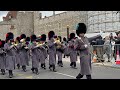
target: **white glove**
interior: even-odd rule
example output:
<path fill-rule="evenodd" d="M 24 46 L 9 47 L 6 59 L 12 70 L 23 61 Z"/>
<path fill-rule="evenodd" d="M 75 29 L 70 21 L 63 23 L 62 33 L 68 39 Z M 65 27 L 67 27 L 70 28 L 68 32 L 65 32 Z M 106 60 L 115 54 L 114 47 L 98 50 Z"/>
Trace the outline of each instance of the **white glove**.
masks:
<path fill-rule="evenodd" d="M 86 49 L 88 46 L 87 44 L 84 45 Z"/>
<path fill-rule="evenodd" d="M 81 40 L 81 37 L 79 37 L 77 38 Z"/>
<path fill-rule="evenodd" d="M 57 43 L 55 40 L 54 44 Z"/>
<path fill-rule="evenodd" d="M 28 47 L 25 47 L 25 49 L 28 49 Z"/>
<path fill-rule="evenodd" d="M 14 46 L 15 45 L 11 45 L 10 48 L 13 48 Z"/>

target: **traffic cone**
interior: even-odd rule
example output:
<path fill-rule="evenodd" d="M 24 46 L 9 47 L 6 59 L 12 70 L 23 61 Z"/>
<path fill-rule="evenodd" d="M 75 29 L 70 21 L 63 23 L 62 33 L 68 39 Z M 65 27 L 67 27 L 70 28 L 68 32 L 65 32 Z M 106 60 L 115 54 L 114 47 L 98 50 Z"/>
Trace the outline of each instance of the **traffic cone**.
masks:
<path fill-rule="evenodd" d="M 117 65 L 120 64 L 120 62 L 119 51 L 117 51 L 116 59 L 116 63 Z"/>
<path fill-rule="evenodd" d="M 94 63 L 97 62 L 97 57 L 96 59 L 97 54 L 96 56 L 96 51 L 93 51 L 94 57 L 93 55 L 93 60 L 92 60 Z"/>

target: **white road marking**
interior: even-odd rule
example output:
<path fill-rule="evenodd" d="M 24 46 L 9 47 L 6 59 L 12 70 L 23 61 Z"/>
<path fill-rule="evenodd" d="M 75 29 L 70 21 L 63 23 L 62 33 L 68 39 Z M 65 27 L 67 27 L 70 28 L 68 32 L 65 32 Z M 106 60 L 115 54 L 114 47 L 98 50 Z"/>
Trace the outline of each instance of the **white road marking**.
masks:
<path fill-rule="evenodd" d="M 66 76 L 71 77 L 75 79 L 77 78 L 75 77 L 70 75 L 57 72 L 54 73 L 60 74 Z"/>

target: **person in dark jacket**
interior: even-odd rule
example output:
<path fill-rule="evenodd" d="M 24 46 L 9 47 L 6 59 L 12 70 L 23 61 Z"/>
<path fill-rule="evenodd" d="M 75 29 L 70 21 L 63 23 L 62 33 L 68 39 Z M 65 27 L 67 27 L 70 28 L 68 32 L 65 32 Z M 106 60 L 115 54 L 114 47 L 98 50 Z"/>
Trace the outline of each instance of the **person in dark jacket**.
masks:
<path fill-rule="evenodd" d="M 97 51 L 97 56 L 102 59 L 103 59 L 103 55 L 104 55 L 103 49 L 104 41 L 103 42 L 102 37 L 98 38 L 96 41 L 96 45 L 99 45 L 96 47 Z M 103 60 L 98 59 L 98 62 Z"/>

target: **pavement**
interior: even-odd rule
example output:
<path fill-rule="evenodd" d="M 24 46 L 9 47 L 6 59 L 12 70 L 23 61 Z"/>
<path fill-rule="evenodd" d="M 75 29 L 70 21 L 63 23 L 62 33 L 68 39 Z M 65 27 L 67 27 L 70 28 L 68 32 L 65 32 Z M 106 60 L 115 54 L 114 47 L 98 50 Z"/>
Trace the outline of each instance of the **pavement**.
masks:
<path fill-rule="evenodd" d="M 109 63 L 106 59 L 105 62 L 92 62 L 93 65 L 102 66 L 107 67 L 116 68 L 120 69 L 120 65 L 118 65 L 115 63 L 115 59 L 114 62 L 112 59 Z M 63 61 L 69 62 L 69 58 L 67 58 Z M 78 55 L 78 59 L 77 63 L 80 63 L 79 57 Z"/>
<path fill-rule="evenodd" d="M 69 58 L 65 57 L 67 58 L 63 58 L 63 67 L 59 67 L 57 64 L 56 67 L 57 72 L 54 72 L 50 71 L 48 67 L 49 67 L 49 62 L 50 61 L 46 60 L 46 70 L 39 68 L 39 75 L 37 75 L 33 73 L 32 74 L 31 68 L 31 61 L 30 64 L 28 67 L 27 65 L 27 72 L 23 72 L 23 70 L 21 68 L 19 69 L 16 68 L 13 72 L 14 77 L 12 79 L 76 79 L 76 77 L 80 71 L 80 61 L 78 56 L 78 60 L 76 64 L 77 64 L 76 67 L 77 65 L 77 69 L 74 69 L 70 67 L 70 58 L 68 57 Z M 95 79 L 119 79 L 120 77 L 120 69 L 119 65 L 117 66 L 114 64 L 109 62 L 105 62 L 103 63 L 92 63 L 92 78 Z M 1 75 L 1 71 L 0 74 L 0 79 L 10 79 L 8 76 L 8 72 L 7 70 L 5 75 Z M 85 75 L 82 79 L 86 79 Z M 110 67 L 115 67 L 113 68 Z"/>

